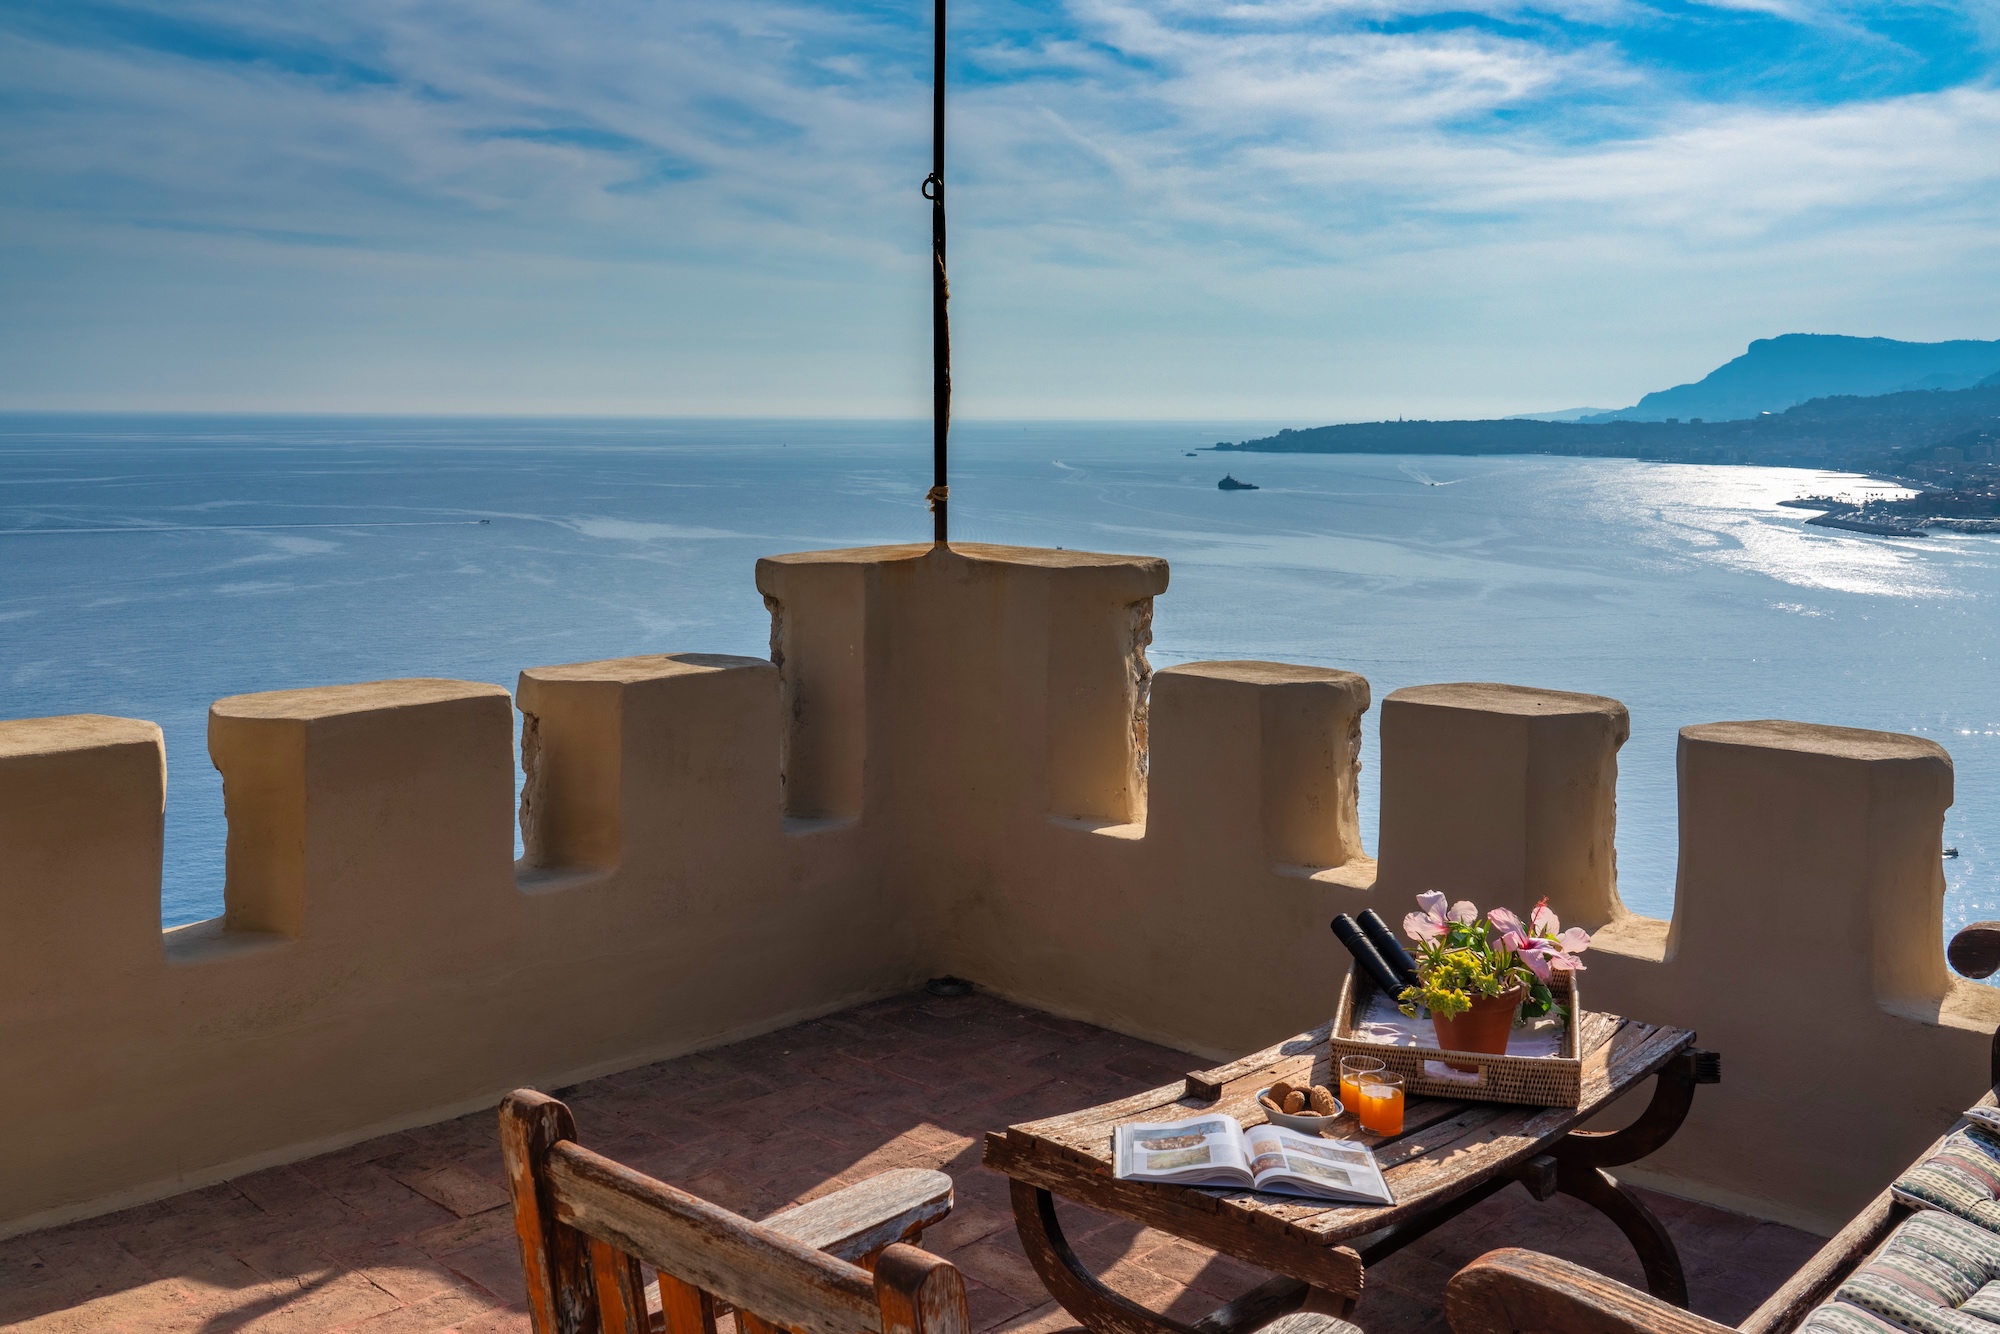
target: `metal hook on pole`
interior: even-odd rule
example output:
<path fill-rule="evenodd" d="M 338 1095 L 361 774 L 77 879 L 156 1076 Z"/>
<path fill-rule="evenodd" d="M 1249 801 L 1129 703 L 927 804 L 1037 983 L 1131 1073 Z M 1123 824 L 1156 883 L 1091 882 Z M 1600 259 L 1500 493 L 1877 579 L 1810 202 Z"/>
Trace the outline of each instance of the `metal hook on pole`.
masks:
<path fill-rule="evenodd" d="M 934 22 L 933 150 L 931 171 L 920 188 L 924 198 L 931 202 L 932 260 L 934 482 L 926 496 L 934 519 L 934 543 L 942 545 L 948 541 L 948 440 L 951 399 L 950 336 L 948 313 L 949 294 L 946 263 L 946 228 L 944 171 L 945 109 L 946 0 L 935 0 Z"/>

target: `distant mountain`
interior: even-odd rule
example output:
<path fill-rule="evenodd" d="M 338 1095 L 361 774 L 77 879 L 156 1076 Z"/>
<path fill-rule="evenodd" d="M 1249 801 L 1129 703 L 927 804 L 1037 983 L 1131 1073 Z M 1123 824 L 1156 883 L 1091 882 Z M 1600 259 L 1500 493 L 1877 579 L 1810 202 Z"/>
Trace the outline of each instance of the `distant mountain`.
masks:
<path fill-rule="evenodd" d="M 1572 419 L 1588 422 L 1690 420 L 1739 420 L 1777 412 L 1815 398 L 1831 396 L 1876 396 L 1908 390 L 1955 390 L 1993 382 L 2000 373 L 2000 340 L 1923 343 L 1832 335 L 1790 334 L 1751 342 L 1747 351 L 1697 382 L 1647 394 L 1635 407 Z"/>
<path fill-rule="evenodd" d="M 1609 420 L 1614 411 L 1596 407 L 1579 407 L 1575 408 L 1541 412 L 1514 414 L 1507 420 L 1530 420 L 1554 422 L 1571 422 L 1588 419 L 1594 420 L 1599 419 Z"/>
<path fill-rule="evenodd" d="M 1565 422 L 1525 419 L 1353 423 L 1279 432 L 1276 436 L 1216 445 L 1218 451 L 1295 453 L 1480 454 L 1536 453 L 1717 463 L 1739 463 L 1897 472 L 1905 463 L 1930 458 L 1935 450 L 1956 451 L 1961 459 L 1989 457 L 2000 430 L 2000 373 L 1981 386 L 1958 390 L 1913 390 L 1878 396 L 1828 396 L 1748 420 Z"/>

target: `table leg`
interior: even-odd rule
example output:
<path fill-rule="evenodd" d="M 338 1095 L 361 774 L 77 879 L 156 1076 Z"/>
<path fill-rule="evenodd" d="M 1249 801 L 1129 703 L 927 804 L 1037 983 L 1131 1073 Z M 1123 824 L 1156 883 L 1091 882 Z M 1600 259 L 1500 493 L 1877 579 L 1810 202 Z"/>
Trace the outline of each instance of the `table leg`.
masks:
<path fill-rule="evenodd" d="M 1572 1171 L 1566 1163 L 1558 1190 L 1590 1204 L 1616 1224 L 1632 1244 L 1646 1275 L 1648 1290 L 1654 1297 L 1686 1310 L 1688 1304 L 1686 1281 L 1674 1242 L 1658 1219 L 1631 1189 L 1600 1168 L 1581 1166 Z"/>
<path fill-rule="evenodd" d="M 1662 1224 L 1632 1190 L 1603 1169 L 1635 1161 L 1663 1146 L 1679 1128 L 1690 1110 L 1696 1084 L 1719 1082 L 1719 1060 L 1713 1053 L 1689 1049 L 1659 1071 L 1650 1105 L 1631 1125 L 1614 1132 L 1571 1131 L 1550 1150 L 1557 1163 L 1557 1190 L 1592 1205 L 1618 1226 L 1632 1244 L 1645 1271 L 1651 1294 L 1683 1309 L 1688 1305 L 1685 1277 L 1675 1245 Z"/>
<path fill-rule="evenodd" d="M 1051 1295 L 1092 1334 L 1243 1334 L 1301 1307 L 1316 1292 L 1300 1280 L 1280 1277 L 1267 1282 L 1190 1325 L 1151 1310 L 1108 1288 L 1084 1267 L 1065 1238 L 1050 1191 L 1016 1180 L 1011 1182 L 1011 1195 L 1018 1231 L 1028 1258 Z"/>

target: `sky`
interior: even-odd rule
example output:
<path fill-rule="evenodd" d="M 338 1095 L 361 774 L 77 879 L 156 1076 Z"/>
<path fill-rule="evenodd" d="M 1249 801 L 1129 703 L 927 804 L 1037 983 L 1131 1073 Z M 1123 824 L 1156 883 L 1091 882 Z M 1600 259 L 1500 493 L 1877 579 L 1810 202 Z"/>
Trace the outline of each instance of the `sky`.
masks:
<path fill-rule="evenodd" d="M 949 189 L 956 407 L 966 417 L 1323 421 L 1613 407 L 1704 374 L 1758 338 L 1799 331 L 1931 339 L 2000 338 L 2000 0 L 955 0 L 951 21 Z M 175 0 L 0 0 L 0 409 L 565 413 L 908 417 L 928 413 L 929 4 L 674 0 Z"/>

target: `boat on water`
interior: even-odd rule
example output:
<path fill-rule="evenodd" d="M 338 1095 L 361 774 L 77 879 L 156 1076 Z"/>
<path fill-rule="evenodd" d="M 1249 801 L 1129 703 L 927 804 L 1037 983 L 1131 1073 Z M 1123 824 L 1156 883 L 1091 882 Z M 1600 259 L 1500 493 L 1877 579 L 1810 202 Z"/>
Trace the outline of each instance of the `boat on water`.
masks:
<path fill-rule="evenodd" d="M 1239 491 L 1260 489 L 1257 485 L 1237 480 L 1231 475 L 1226 475 L 1218 484 L 1218 489 L 1225 491 Z"/>

